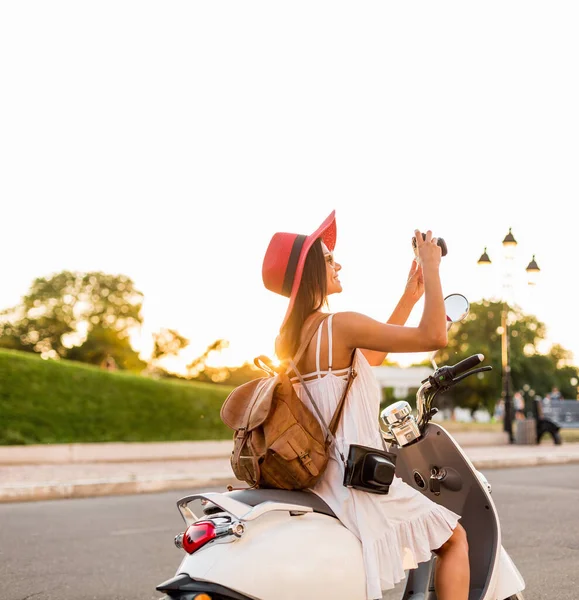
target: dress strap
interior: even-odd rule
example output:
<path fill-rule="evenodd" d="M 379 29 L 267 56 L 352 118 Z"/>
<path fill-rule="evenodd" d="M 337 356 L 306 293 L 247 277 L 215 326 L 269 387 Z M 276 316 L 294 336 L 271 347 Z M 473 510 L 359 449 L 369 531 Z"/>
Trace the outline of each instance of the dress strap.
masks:
<path fill-rule="evenodd" d="M 328 372 L 332 372 L 332 354 L 333 356 L 332 347 L 332 342 L 333 338 L 332 331 L 332 325 L 333 313 L 327 318 L 328 328 Z"/>
<path fill-rule="evenodd" d="M 321 340 L 323 325 L 323 320 L 318 329 L 317 337 L 316 358 L 316 370 L 317 378 L 320 379 L 321 377 L 320 358 L 321 344 Z"/>

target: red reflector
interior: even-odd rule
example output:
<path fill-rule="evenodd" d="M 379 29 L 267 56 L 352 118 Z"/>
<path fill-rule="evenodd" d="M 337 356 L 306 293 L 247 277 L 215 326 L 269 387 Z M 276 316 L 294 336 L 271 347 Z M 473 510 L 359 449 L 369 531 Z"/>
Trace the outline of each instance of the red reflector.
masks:
<path fill-rule="evenodd" d="M 183 536 L 182 546 L 187 553 L 191 554 L 213 539 L 215 538 L 215 527 L 213 523 L 209 521 L 203 521 L 194 524 L 188 527 Z"/>

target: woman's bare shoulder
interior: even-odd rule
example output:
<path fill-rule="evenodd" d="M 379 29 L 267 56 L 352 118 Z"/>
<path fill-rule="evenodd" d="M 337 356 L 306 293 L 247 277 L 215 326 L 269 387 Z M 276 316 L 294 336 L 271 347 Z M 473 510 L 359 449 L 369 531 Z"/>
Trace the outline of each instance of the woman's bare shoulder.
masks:
<path fill-rule="evenodd" d="M 363 313 L 352 311 L 343 311 L 334 313 L 333 320 L 336 325 L 342 328 L 358 327 L 361 324 L 374 324 L 379 325 L 380 323 L 371 317 Z"/>
<path fill-rule="evenodd" d="M 372 326 L 379 325 L 379 322 L 362 313 L 353 311 L 342 311 L 334 313 L 333 319 L 334 327 L 334 337 L 349 347 L 353 348 L 357 347 L 353 337 L 358 337 L 359 332 L 363 331 Z"/>

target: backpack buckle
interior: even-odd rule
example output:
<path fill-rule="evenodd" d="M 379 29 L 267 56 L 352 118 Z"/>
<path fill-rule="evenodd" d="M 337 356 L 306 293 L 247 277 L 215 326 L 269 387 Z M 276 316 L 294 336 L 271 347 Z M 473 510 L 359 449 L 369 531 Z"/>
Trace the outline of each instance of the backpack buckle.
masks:
<path fill-rule="evenodd" d="M 305 451 L 298 455 L 298 458 L 302 465 L 309 471 L 312 476 L 316 476 L 320 473 L 313 463 L 311 458 L 308 452 Z"/>

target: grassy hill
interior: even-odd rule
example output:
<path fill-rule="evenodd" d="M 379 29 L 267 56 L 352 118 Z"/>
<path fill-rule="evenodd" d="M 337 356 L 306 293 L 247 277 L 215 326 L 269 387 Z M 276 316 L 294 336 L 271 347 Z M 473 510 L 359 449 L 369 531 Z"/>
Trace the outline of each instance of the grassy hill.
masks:
<path fill-rule="evenodd" d="M 219 409 L 231 388 L 224 386 L 153 379 L 128 373 L 106 371 L 96 367 L 69 361 L 44 361 L 37 355 L 0 349 L 0 445 L 19 444 L 128 441 L 173 441 L 184 440 L 229 439 L 233 433 L 221 423 Z"/>

